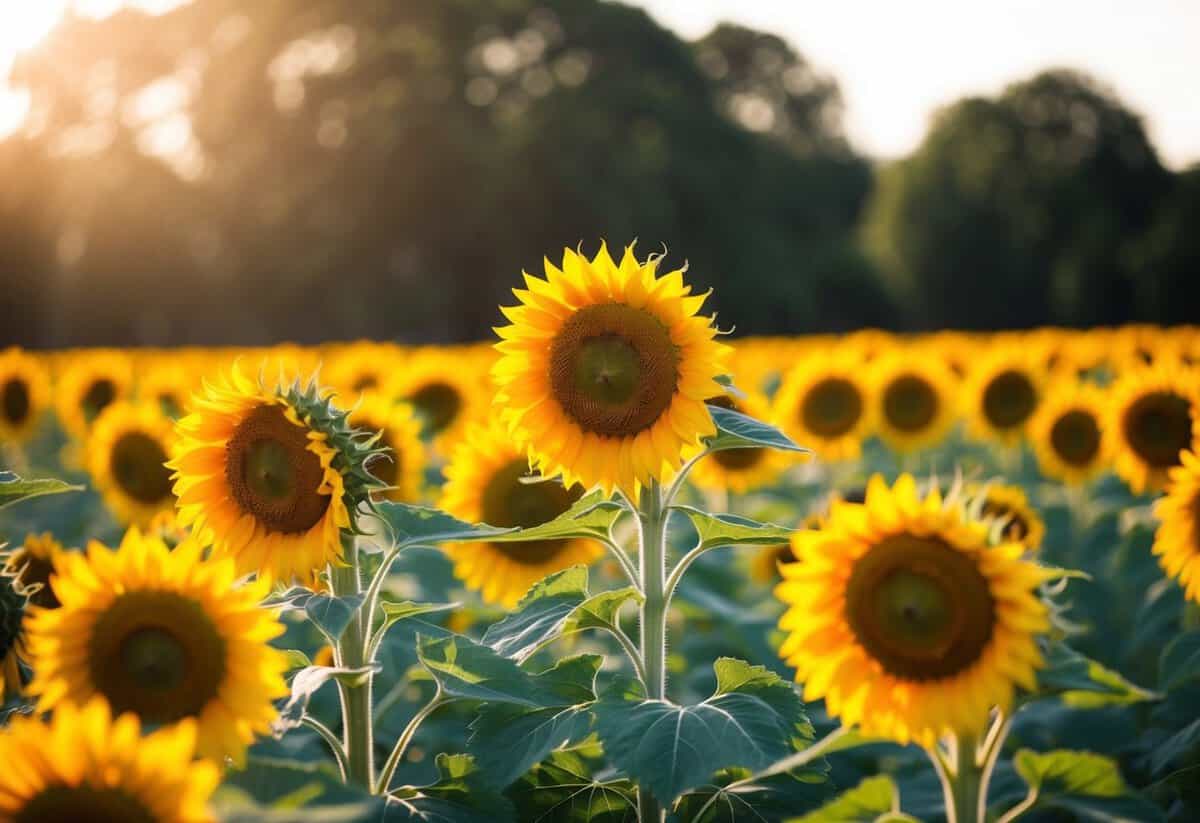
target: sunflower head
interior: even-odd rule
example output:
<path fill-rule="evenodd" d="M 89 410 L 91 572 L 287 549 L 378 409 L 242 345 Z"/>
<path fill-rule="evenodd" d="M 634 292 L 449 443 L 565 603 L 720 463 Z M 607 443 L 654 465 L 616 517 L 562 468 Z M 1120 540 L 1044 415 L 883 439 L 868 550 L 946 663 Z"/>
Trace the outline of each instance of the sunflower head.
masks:
<path fill-rule="evenodd" d="M 50 383 L 47 370 L 38 358 L 17 348 L 11 348 L 0 352 L 0 442 L 7 441 L 20 442 L 29 438 L 34 432 L 50 397 Z"/>
<path fill-rule="evenodd" d="M 1072 378 L 1055 383 L 1047 392 L 1046 398 L 1030 423 L 1030 435 L 1043 473 L 1068 484 L 1085 484 L 1108 467 L 1108 446 L 1102 433 L 1106 411 L 1106 396 L 1103 390 L 1091 384 L 1080 383 Z"/>
<path fill-rule="evenodd" d="M 874 418 L 870 386 L 864 378 L 864 361 L 856 350 L 843 346 L 812 356 L 798 363 L 785 376 L 775 399 L 775 418 L 801 444 L 812 447 L 819 458 L 831 462 L 855 459 L 860 454 L 862 440 L 869 434 Z"/>
<path fill-rule="evenodd" d="M 478 373 L 476 361 L 469 357 L 457 357 L 444 350 L 424 349 L 412 353 L 397 366 L 384 386 L 382 394 L 411 408 L 420 423 L 422 437 L 431 440 L 443 454 L 449 453 L 461 438 L 470 422 L 478 419 L 489 400 L 486 377 Z"/>
<path fill-rule="evenodd" d="M 137 389 L 139 402 L 156 408 L 164 415 L 172 419 L 177 419 L 185 413 L 188 399 L 195 387 L 195 381 L 186 365 L 174 357 L 159 357 L 148 364 L 144 373 L 139 378 Z"/>
<path fill-rule="evenodd" d="M 126 714 L 114 719 L 106 701 L 97 697 L 80 706 L 65 702 L 49 720 L 17 716 L 0 734 L 0 761 L 23 764 L 21 769 L 5 769 L 0 775 L 0 818 L 17 823 L 75 823 L 79 820 L 100 823 L 208 823 L 215 819 L 207 809 L 207 801 L 219 782 L 219 771 L 213 763 L 193 761 L 196 728 L 190 721 L 143 736 L 137 716 Z"/>
<path fill-rule="evenodd" d="M 1193 452 L 1184 452 L 1180 466 L 1170 470 L 1166 495 L 1155 503 L 1154 512 L 1160 523 L 1155 536 L 1153 551 L 1166 573 L 1178 581 L 1191 601 L 1200 604 L 1200 459 Z"/>
<path fill-rule="evenodd" d="M 879 357 L 872 366 L 873 395 L 877 404 L 875 415 L 880 435 L 894 449 L 902 452 L 915 450 L 935 444 L 942 440 L 956 419 L 957 380 L 942 358 L 920 347 Z"/>
<path fill-rule="evenodd" d="M 21 546 L 7 556 L 2 572 L 4 576 L 10 578 L 14 589 L 28 598 L 30 604 L 46 608 L 58 607 L 58 600 L 49 584 L 50 576 L 59 557 L 66 551 L 50 532 L 41 534 L 28 534 Z"/>
<path fill-rule="evenodd" d="M 1019 543 L 1031 550 L 1039 550 L 1045 534 L 1045 524 L 1038 512 L 1031 506 L 1024 491 L 1020 486 L 990 483 L 982 486 L 968 487 L 965 495 L 967 507 L 971 514 L 988 525 L 990 529 L 997 529 L 1002 540 L 1006 542 Z"/>
<path fill-rule="evenodd" d="M 171 473 L 166 464 L 173 435 L 172 421 L 155 405 L 135 406 L 122 401 L 107 406 L 95 420 L 86 445 L 86 464 L 95 484 L 109 508 L 121 523 L 145 526 L 158 513 L 173 508 L 175 500 L 172 490 Z"/>
<path fill-rule="evenodd" d="M 989 354 L 983 356 L 969 374 L 964 393 L 970 412 L 969 419 L 971 432 L 980 439 L 992 439 L 1012 446 L 1020 441 L 1030 420 L 1038 407 L 1041 391 L 1041 371 L 1036 353 L 1025 349 L 1014 343 L 997 343 Z"/>
<path fill-rule="evenodd" d="M 1049 573 L 1023 558 L 1024 546 L 1009 542 L 991 545 L 985 525 L 966 518 L 963 506 L 945 504 L 936 489 L 921 497 L 911 476 L 903 474 L 891 489 L 877 476 L 870 480 L 865 504 L 835 502 L 823 527 L 796 533 L 793 546 L 796 562 L 782 565 L 783 580 L 775 592 L 789 607 L 779 625 L 788 634 L 780 653 L 797 671 L 797 680 L 805 684 L 805 700 L 824 698 L 828 709 L 846 725 L 859 724 L 865 733 L 929 746 L 945 732 L 981 733 L 992 705 L 1008 710 L 1017 686 L 1033 689 L 1035 670 L 1043 664 L 1035 636 L 1050 629 L 1049 611 L 1036 592 Z"/>
<path fill-rule="evenodd" d="M 619 488 L 633 497 L 640 486 L 660 481 L 680 467 L 686 450 L 715 431 L 704 400 L 724 392 L 716 378 L 727 372 L 728 347 L 717 342 L 713 319 L 697 315 L 708 295 L 692 295 L 680 269 L 658 276 L 659 256 L 638 262 L 630 245 L 617 265 L 603 243 L 593 260 L 565 249 L 561 269 L 545 259 L 545 281 L 525 274 L 526 289 L 513 290 L 521 305 L 501 309 L 512 324 L 497 329 L 500 357 L 493 369 L 501 412 L 515 437 L 528 446 L 532 464 L 546 477 L 562 476 L 565 484 Z"/>
<path fill-rule="evenodd" d="M 105 408 L 128 394 L 132 379 L 132 366 L 128 356 L 116 351 L 97 351 L 72 356 L 59 377 L 55 392 L 56 407 L 60 422 L 71 435 L 80 440 L 84 440 L 93 423 Z"/>
<path fill-rule="evenodd" d="M 1181 452 L 1191 449 L 1200 433 L 1200 383 L 1194 371 L 1170 364 L 1131 370 L 1113 384 L 1105 435 L 1114 458 L 1114 468 L 1135 493 L 1160 491 L 1166 484 L 1170 469 L 1181 464 Z"/>

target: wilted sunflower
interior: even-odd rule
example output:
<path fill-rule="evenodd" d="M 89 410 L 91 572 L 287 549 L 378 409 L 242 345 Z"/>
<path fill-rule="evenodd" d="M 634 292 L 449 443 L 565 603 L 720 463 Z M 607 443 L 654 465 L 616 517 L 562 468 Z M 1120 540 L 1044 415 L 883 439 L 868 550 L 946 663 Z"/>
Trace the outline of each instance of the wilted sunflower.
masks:
<path fill-rule="evenodd" d="M 769 484 L 783 471 L 787 464 L 781 453 L 767 448 L 747 448 L 719 451 L 697 462 L 689 478 L 700 488 L 723 490 L 741 494 Z M 771 423 L 771 407 L 766 398 L 761 395 L 748 393 L 743 397 L 734 398 L 726 394 L 708 399 L 707 404 L 729 409 Z"/>
<path fill-rule="evenodd" d="M 172 491 L 171 472 L 166 465 L 170 445 L 174 436 L 172 422 L 158 407 L 150 405 L 136 406 L 119 401 L 107 407 L 95 421 L 86 443 L 86 463 L 94 483 L 109 509 L 121 524 L 145 526 L 159 513 L 173 508 L 176 500 Z"/>
<path fill-rule="evenodd" d="M 220 779 L 215 764 L 193 760 L 196 726 L 189 721 L 142 736 L 139 720 L 129 713 L 114 720 L 108 705 L 98 697 L 81 706 L 65 702 L 49 720 L 18 716 L 0 734 L 0 761 L 7 765 L 0 773 L 0 819 L 14 823 L 204 823 L 215 820 L 206 806 Z"/>
<path fill-rule="evenodd" d="M 896 451 L 909 452 L 939 443 L 956 421 L 957 380 L 944 359 L 932 352 L 915 346 L 911 346 L 881 357 L 872 366 L 873 392 L 877 405 L 875 417 L 880 437 Z"/>
<path fill-rule="evenodd" d="M 1114 460 L 1114 469 L 1136 494 L 1160 491 L 1166 485 L 1169 469 L 1179 465 L 1181 451 L 1192 449 L 1200 424 L 1200 390 L 1195 372 L 1175 366 L 1163 365 L 1128 372 L 1115 382 L 1110 390 L 1105 435 Z"/>
<path fill-rule="evenodd" d="M 32 435 L 50 398 L 50 385 L 47 370 L 38 358 L 17 348 L 10 348 L 0 353 L 0 442 L 23 442 Z"/>
<path fill-rule="evenodd" d="M 498 389 L 496 400 L 514 435 L 528 445 L 532 464 L 546 477 L 562 476 L 566 484 L 618 488 L 632 496 L 639 486 L 660 480 L 680 467 L 685 450 L 716 431 L 704 401 L 725 391 L 715 379 L 725 373 L 730 348 L 714 340 L 718 332 L 710 318 L 696 315 L 708 295 L 692 296 L 681 269 L 659 276 L 657 255 L 639 263 L 630 245 L 617 266 L 603 244 L 593 260 L 565 249 L 561 270 L 545 259 L 545 281 L 524 273 L 526 288 L 513 290 L 521 305 L 501 309 L 512 324 L 498 329 L 500 358 L 493 369 Z"/>
<path fill-rule="evenodd" d="M 413 502 L 419 500 L 426 463 L 426 450 L 420 436 L 421 424 L 410 405 L 402 403 L 394 404 L 378 394 L 368 392 L 363 394 L 348 418 L 351 424 L 372 434 L 381 434 L 376 446 L 387 450 L 368 461 L 367 470 L 389 489 L 375 493 L 377 498 L 405 502 Z"/>
<path fill-rule="evenodd" d="M 972 434 L 979 439 L 992 439 L 1008 445 L 1014 445 L 1020 442 L 1028 423 L 1037 409 L 1040 398 L 1042 374 L 1038 365 L 1036 353 L 1013 342 L 993 344 L 990 354 L 984 355 L 970 371 L 963 392 Z"/>
<path fill-rule="evenodd" d="M 864 733 L 929 746 L 945 732 L 982 733 L 992 706 L 1010 709 L 1016 687 L 1035 689 L 1035 672 L 1043 663 L 1035 636 L 1050 629 L 1048 609 L 1035 592 L 1050 573 L 1022 557 L 1026 548 L 1015 542 L 989 546 L 986 526 L 968 519 L 962 506 L 944 503 L 936 489 L 921 499 L 912 476 L 903 474 L 890 489 L 878 475 L 870 480 L 865 504 L 835 503 L 824 528 L 794 535 L 796 562 L 781 566 L 784 580 L 774 591 L 789 607 L 779 624 L 788 635 L 779 653 L 795 670 L 806 700 L 825 699 L 829 712 L 848 726 L 859 725 Z"/>
<path fill-rule="evenodd" d="M 12 578 L 5 575 L 0 575 L 0 703 L 6 702 L 10 695 L 19 694 L 23 687 L 20 660 L 26 658 L 23 620 L 27 603 L 26 597 L 18 592 L 14 587 Z"/>
<path fill-rule="evenodd" d="M 128 396 L 133 372 L 127 355 L 113 351 L 95 351 L 72 355 L 58 379 L 55 389 L 55 404 L 59 420 L 65 430 L 80 441 L 84 440 L 91 425 L 107 406 Z"/>
<path fill-rule="evenodd" d="M 1190 600 L 1200 604 L 1200 460 L 1193 452 L 1185 452 L 1182 457 L 1182 464 L 1170 470 L 1166 496 L 1155 502 L 1154 512 L 1160 522 L 1153 545 L 1153 551 L 1165 571 L 1179 582 Z"/>
<path fill-rule="evenodd" d="M 411 405 L 422 424 L 422 436 L 433 439 L 443 454 L 449 453 L 461 438 L 469 421 L 477 420 L 491 398 L 487 382 L 465 361 L 438 350 L 427 349 L 415 352 L 398 366 L 382 392 L 393 399 Z"/>
<path fill-rule="evenodd" d="M 786 374 L 774 402 L 776 420 L 801 445 L 812 448 L 819 459 L 829 462 L 852 460 L 859 456 L 862 441 L 870 431 L 873 420 L 873 404 L 865 377 L 865 365 L 856 352 L 841 348 L 801 361 Z"/>
<path fill-rule="evenodd" d="M 46 608 L 56 608 L 59 604 L 49 583 L 55 564 L 66 550 L 48 531 L 42 534 L 28 534 L 20 547 L 8 554 L 2 571 L 3 575 L 11 579 L 16 590 L 27 598 L 30 604 Z"/>
<path fill-rule="evenodd" d="M 977 501 L 979 518 L 986 523 L 998 525 L 1005 542 L 1020 543 L 1031 550 L 1039 550 L 1045 534 L 1045 524 L 1039 514 L 1030 504 L 1024 491 L 1020 486 L 990 483 L 982 486 L 967 487 L 967 497 Z"/>
<path fill-rule="evenodd" d="M 190 540 L 169 551 L 163 542 L 131 529 L 115 552 L 94 541 L 85 552 L 62 555 L 51 584 L 62 605 L 55 609 L 32 608 L 26 623 L 31 664 L 36 673 L 28 691 L 38 697 L 38 710 L 55 710 L 65 702 L 80 702 L 100 694 L 117 713 L 133 712 L 146 724 L 171 724 L 190 717 L 197 721 L 199 755 L 216 760 L 228 756 L 240 764 L 256 733 L 266 733 L 276 713 L 271 701 L 288 693 L 282 677 L 287 665 L 284 655 L 267 644 L 285 630 L 274 614 L 258 605 L 268 590 L 264 581 L 236 587 L 234 565 L 228 558 L 203 560 L 201 546 Z"/>
<path fill-rule="evenodd" d="M 309 580 L 328 563 L 341 562 L 341 531 L 351 526 L 351 511 L 366 498 L 376 483 L 363 466 L 377 451 L 363 446 L 347 423 L 345 414 L 331 407 L 314 386 L 276 388 L 248 379 L 235 368 L 229 376 L 207 386 L 206 394 L 193 398 L 192 413 L 177 423 L 178 436 L 169 466 L 174 471 L 180 525 L 191 526 L 197 540 L 235 558 L 238 571 L 286 581 L 296 578 Z"/>
<path fill-rule="evenodd" d="M 469 522 L 484 522 L 497 527 L 531 527 L 550 521 L 567 510 L 584 492 L 578 484 L 568 489 L 556 480 L 530 481 L 528 460 L 501 426 L 494 424 L 489 428 L 470 425 L 465 440 L 460 443 L 445 471 L 447 479 L 439 505 L 448 512 Z M 593 541 L 575 539 L 514 542 L 479 542 L 447 545 L 443 548 L 454 563 L 454 574 L 470 588 L 479 591 L 486 601 L 512 607 L 533 583 L 552 573 L 576 564 L 589 564 L 604 551 Z"/>
<path fill-rule="evenodd" d="M 1106 396 L 1099 387 L 1069 379 L 1051 386 L 1030 424 L 1029 433 L 1043 474 L 1069 484 L 1084 484 L 1107 468 L 1108 454 L 1103 432 L 1103 423 L 1106 413 Z"/>

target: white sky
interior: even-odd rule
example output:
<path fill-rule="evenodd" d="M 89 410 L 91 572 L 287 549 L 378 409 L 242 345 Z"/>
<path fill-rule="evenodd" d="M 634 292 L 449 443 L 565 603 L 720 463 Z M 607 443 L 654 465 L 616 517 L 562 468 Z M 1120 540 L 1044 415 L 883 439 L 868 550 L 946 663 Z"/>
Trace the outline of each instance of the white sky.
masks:
<path fill-rule="evenodd" d="M 1141 113 L 1165 163 L 1177 169 L 1200 160 L 1200 0 L 1004 0 L 997 2 L 925 0 L 625 0 L 646 7 L 658 21 L 691 39 L 702 35 L 723 19 L 775 33 L 787 40 L 820 69 L 837 77 L 846 104 L 846 128 L 853 143 L 865 152 L 885 158 L 907 153 L 919 143 L 934 109 L 968 93 L 992 93 L 1045 67 L 1067 66 L 1086 70 L 1116 90 L 1126 105 Z"/>

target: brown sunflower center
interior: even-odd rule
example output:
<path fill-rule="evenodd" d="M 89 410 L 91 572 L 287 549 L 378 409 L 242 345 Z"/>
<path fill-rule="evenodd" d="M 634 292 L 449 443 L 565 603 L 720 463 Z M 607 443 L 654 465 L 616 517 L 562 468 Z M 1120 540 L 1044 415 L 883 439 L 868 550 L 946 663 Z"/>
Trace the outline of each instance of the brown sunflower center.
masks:
<path fill-rule="evenodd" d="M 883 393 L 883 411 L 886 419 L 894 427 L 904 432 L 917 432 L 928 426 L 934 419 L 938 410 L 938 398 L 935 390 L 927 381 L 916 375 L 903 375 L 889 382 Z"/>
<path fill-rule="evenodd" d="M 26 419 L 30 411 L 30 395 L 28 386 L 25 381 L 14 376 L 6 382 L 0 395 L 0 407 L 5 419 L 12 424 L 20 424 Z"/>
<path fill-rule="evenodd" d="M 45 787 L 27 801 L 13 817 L 14 823 L 158 823 L 158 818 L 144 803 L 119 788 L 98 788 L 88 785 L 68 786 L 59 784 Z"/>
<path fill-rule="evenodd" d="M 1135 401 L 1126 412 L 1122 421 L 1125 438 L 1134 452 L 1152 468 L 1163 469 L 1180 464 L 1180 452 L 1190 448 L 1193 436 L 1191 406 L 1187 398 L 1170 391 L 1160 391 L 1146 394 Z"/>
<path fill-rule="evenodd" d="M 135 591 L 118 596 L 96 621 L 89 641 L 88 664 L 93 685 L 112 705 L 114 715 L 127 711 L 136 712 L 145 723 L 171 723 L 186 717 L 198 715 L 209 701 L 216 697 L 226 672 L 226 644 L 216 627 L 197 601 L 172 592 L 158 591 Z"/>
<path fill-rule="evenodd" d="M 1009 540 L 1018 542 L 1024 540 L 1030 532 L 1029 524 L 1023 515 L 1005 503 L 991 500 L 987 500 L 980 511 L 983 517 L 998 520 L 1003 520 L 1005 524 L 1003 531 L 1004 537 Z"/>
<path fill-rule="evenodd" d="M 165 390 L 157 394 L 157 403 L 162 412 L 167 416 L 173 418 L 177 418 L 182 415 L 183 405 L 180 401 L 179 397 L 172 391 Z"/>
<path fill-rule="evenodd" d="M 101 411 L 113 402 L 116 397 L 116 385 L 110 378 L 99 378 L 90 384 L 84 394 L 81 403 L 82 408 L 85 418 L 89 423 L 95 419 Z"/>
<path fill-rule="evenodd" d="M 680 353 L 662 322 L 646 311 L 622 304 L 613 303 L 588 306 L 578 310 L 564 323 L 551 345 L 549 369 L 552 391 L 564 412 L 586 431 L 611 437 L 630 437 L 652 426 L 670 406 L 679 382 Z"/>
<path fill-rule="evenodd" d="M 143 432 L 128 432 L 117 439 L 110 454 L 109 464 L 112 475 L 125 494 L 141 503 L 152 504 L 166 500 L 171 495 L 171 472 L 165 465 L 167 455 L 161 443 L 155 438 Z"/>
<path fill-rule="evenodd" d="M 8 654 L 19 638 L 24 611 L 25 599 L 13 589 L 10 578 L 0 575 L 0 666 L 4 665 Z M 0 693 L 0 700 L 5 696 Z"/>
<path fill-rule="evenodd" d="M 1010 429 L 1022 425 L 1035 410 L 1037 400 L 1034 385 L 1027 375 L 1017 370 L 1010 369 L 1002 372 L 991 379 L 986 386 L 983 393 L 983 413 L 989 423 L 998 429 Z"/>
<path fill-rule="evenodd" d="M 426 434 L 438 434 L 450 426 L 458 416 L 463 404 L 463 399 L 459 391 L 453 386 L 447 383 L 436 381 L 421 386 L 405 398 L 414 408 L 423 421 Z"/>
<path fill-rule="evenodd" d="M 566 511 L 582 495 L 583 487 L 575 486 L 568 490 L 556 481 L 521 482 L 528 473 L 528 462 L 519 457 L 504 465 L 493 474 L 482 492 L 482 516 L 485 523 L 502 528 L 527 528 L 548 522 Z M 492 543 L 493 548 L 519 564 L 537 565 L 553 559 L 566 545 L 567 540 L 543 540 L 509 543 Z"/>
<path fill-rule="evenodd" d="M 232 496 L 243 513 L 251 515 L 270 531 L 292 534 L 306 532 L 322 520 L 330 503 L 330 496 L 319 491 L 325 475 L 319 457 L 308 449 L 307 430 L 289 421 L 280 405 L 263 405 L 252 410 L 238 426 L 226 447 L 226 477 Z"/>
<path fill-rule="evenodd" d="M 47 608 L 57 608 L 60 604 L 49 584 L 49 579 L 54 570 L 50 560 L 23 549 L 14 554 L 10 560 L 5 572 L 12 575 L 23 589 L 39 586 L 38 590 L 27 597 L 32 604 Z"/>
<path fill-rule="evenodd" d="M 990 641 L 996 619 L 995 606 L 988 584 L 971 557 L 936 538 L 902 534 L 885 538 L 856 562 L 846 588 L 846 617 L 860 644 L 889 674 L 902 679 L 922 681 L 952 677 L 976 663 Z"/>
<path fill-rule="evenodd" d="M 1067 412 L 1058 418 L 1051 427 L 1050 442 L 1053 449 L 1060 459 L 1073 466 L 1087 466 L 1098 454 L 1101 444 L 1101 433 L 1095 416 L 1087 411 L 1076 409 Z"/>
<path fill-rule="evenodd" d="M 363 392 L 377 387 L 379 382 L 377 376 L 373 374 L 365 374 L 356 378 L 352 385 L 352 389 L 356 392 Z"/>
<path fill-rule="evenodd" d="M 801 419 L 807 429 L 820 437 L 833 438 L 845 435 L 852 431 L 862 417 L 864 405 L 862 394 L 853 382 L 844 378 L 832 377 L 820 380 L 806 393 L 801 410 Z"/>

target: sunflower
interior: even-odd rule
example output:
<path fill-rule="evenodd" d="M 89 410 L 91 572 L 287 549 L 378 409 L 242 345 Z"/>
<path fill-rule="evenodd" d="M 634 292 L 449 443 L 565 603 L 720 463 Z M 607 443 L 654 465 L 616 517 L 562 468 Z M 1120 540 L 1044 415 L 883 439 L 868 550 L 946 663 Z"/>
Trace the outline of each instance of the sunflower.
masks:
<path fill-rule="evenodd" d="M 0 576 L 0 703 L 6 702 L 10 695 L 18 694 L 22 691 L 23 681 L 20 660 L 27 659 L 24 634 L 22 630 L 23 619 L 27 602 L 26 597 L 15 588 L 13 578 L 6 576 Z"/>
<path fill-rule="evenodd" d="M 1037 409 L 1040 397 L 1042 372 L 1037 365 L 1037 353 L 1014 342 L 993 344 L 989 354 L 984 355 L 970 371 L 962 393 L 968 407 L 970 430 L 975 437 L 985 440 L 990 439 L 1012 446 L 1020 442 L 1027 424 Z"/>
<path fill-rule="evenodd" d="M 92 424 L 104 408 L 128 394 L 132 378 L 132 368 L 128 357 L 121 353 L 112 351 L 97 351 L 72 356 L 58 380 L 55 390 L 56 411 L 61 424 L 68 433 L 80 440 L 84 440 Z"/>
<path fill-rule="evenodd" d="M 346 405 L 352 405 L 362 394 L 382 391 L 390 376 L 400 368 L 398 350 L 392 345 L 362 341 L 339 348 L 329 359 L 323 375 L 340 394 L 346 398 Z"/>
<path fill-rule="evenodd" d="M 1106 395 L 1099 387 L 1072 379 L 1053 384 L 1030 422 L 1029 433 L 1043 474 L 1068 484 L 1077 485 L 1090 481 L 1107 467 L 1107 445 L 1103 435 Z"/>
<path fill-rule="evenodd" d="M 1185 452 L 1182 457 L 1182 465 L 1170 470 L 1166 496 L 1156 501 L 1154 511 L 1160 522 L 1152 549 L 1166 573 L 1177 580 L 1184 587 L 1187 597 L 1200 604 L 1200 459 L 1193 452 Z"/>
<path fill-rule="evenodd" d="M 1114 469 L 1136 494 L 1159 491 L 1166 485 L 1169 469 L 1179 465 L 1181 452 L 1191 449 L 1200 429 L 1200 390 L 1195 372 L 1172 365 L 1162 365 L 1154 367 L 1135 369 L 1125 374 L 1111 386 L 1105 433 L 1114 461 Z"/>
<path fill-rule="evenodd" d="M 497 527 L 531 527 L 550 521 L 568 509 L 585 491 L 579 485 L 567 488 L 552 478 L 530 483 L 528 459 L 499 424 L 489 426 L 471 425 L 447 468 L 440 508 L 468 522 L 484 522 Z M 470 588 L 481 592 L 483 600 L 512 608 L 531 585 L 547 575 L 573 565 L 592 563 L 603 551 L 594 541 L 574 539 L 515 542 L 482 542 L 446 545 L 444 549 L 454 563 L 454 574 Z"/>
<path fill-rule="evenodd" d="M 146 526 L 157 513 L 173 508 L 175 499 L 172 492 L 171 471 L 165 465 L 173 435 L 172 422 L 155 406 L 147 405 L 135 406 L 122 401 L 107 406 L 94 423 L 86 445 L 86 464 L 96 487 L 101 493 L 108 508 L 121 523 Z"/>
<path fill-rule="evenodd" d="M 33 433 L 49 401 L 50 393 L 49 375 L 38 358 L 17 348 L 10 348 L 0 353 L 0 442 L 21 442 L 27 440 Z"/>
<path fill-rule="evenodd" d="M 198 382 L 183 364 L 176 358 L 161 357 L 155 360 L 139 378 L 137 393 L 140 401 L 155 406 L 165 415 L 173 419 L 181 417 L 185 413 L 188 399 Z"/>
<path fill-rule="evenodd" d="M 351 514 L 375 486 L 363 463 L 379 451 L 357 441 L 343 414 L 332 408 L 315 387 L 268 388 L 261 378 L 252 382 L 236 368 L 193 399 L 192 413 L 175 424 L 178 435 L 168 467 L 173 468 L 180 526 L 191 526 L 197 540 L 235 558 L 239 574 L 255 572 L 272 580 L 310 579 L 328 563 L 341 563 L 341 533 L 351 526 Z"/>
<path fill-rule="evenodd" d="M 486 387 L 487 381 L 461 359 L 442 351 L 427 349 L 416 352 L 397 367 L 384 389 L 385 395 L 411 406 L 422 423 L 422 436 L 433 440 L 443 454 L 450 452 L 462 436 L 469 422 L 479 419 L 490 398 Z"/>
<path fill-rule="evenodd" d="M 695 467 L 690 477 L 697 486 L 708 489 L 725 490 L 740 494 L 765 486 L 775 479 L 786 466 L 779 452 L 765 448 L 746 448 L 719 451 L 701 460 Z M 764 421 L 770 421 L 771 407 L 766 398 L 757 394 L 747 394 L 743 397 L 734 398 L 724 394 L 708 399 L 708 404 L 730 409 Z"/>
<path fill-rule="evenodd" d="M 824 698 L 829 712 L 848 726 L 859 725 L 864 733 L 929 746 L 945 732 L 982 733 L 992 706 L 1009 709 L 1017 686 L 1035 689 L 1035 670 L 1044 664 L 1035 637 L 1050 628 L 1049 610 L 1035 592 L 1051 573 L 1022 558 L 1026 548 L 1014 542 L 989 545 L 986 525 L 969 520 L 963 506 L 944 503 L 936 488 L 922 499 L 911 475 L 902 475 L 891 489 L 878 475 L 870 480 L 865 504 L 835 503 L 827 523 L 819 530 L 797 532 L 792 547 L 799 561 L 782 566 L 783 581 L 774 592 L 788 607 L 779 624 L 788 635 L 779 653 L 795 670 L 806 700 Z"/>
<path fill-rule="evenodd" d="M 877 405 L 875 416 L 880 436 L 896 451 L 907 452 L 937 444 L 943 439 L 956 420 L 957 380 L 944 359 L 914 345 L 879 358 L 872 368 L 873 393 Z"/>
<path fill-rule="evenodd" d="M 377 493 L 376 497 L 403 502 L 414 502 L 420 498 L 426 461 L 426 450 L 420 436 L 421 423 L 411 406 L 402 403 L 394 404 L 375 393 L 364 393 L 349 418 L 350 423 L 373 434 L 380 433 L 377 445 L 387 450 L 371 460 L 366 468 L 389 490 Z"/>
<path fill-rule="evenodd" d="M 981 520 L 990 525 L 998 525 L 1004 540 L 1008 542 L 1019 543 L 1031 550 L 1039 550 L 1045 534 L 1045 524 L 1036 510 L 1031 506 L 1023 489 L 1019 486 L 990 483 L 985 485 L 968 487 L 966 496 L 970 499 L 978 499 L 978 513 Z"/>
<path fill-rule="evenodd" d="M 196 734 L 194 723 L 183 723 L 142 736 L 142 727 L 135 715 L 126 714 L 114 720 L 108 705 L 98 697 L 81 706 L 65 702 L 50 720 L 17 716 L 0 734 L 0 761 L 8 765 L 0 774 L 0 819 L 20 823 L 206 823 L 215 820 L 206 807 L 219 781 L 219 771 L 213 763 L 192 760 Z"/>
<path fill-rule="evenodd" d="M 864 363 L 856 352 L 843 348 L 821 355 L 816 355 L 800 362 L 787 373 L 775 398 L 775 419 L 802 445 L 813 448 L 818 458 L 830 462 L 853 460 L 859 456 L 862 441 L 869 432 L 873 421 L 873 404 L 869 395 L 869 386 L 863 377 Z"/>
<path fill-rule="evenodd" d="M 532 464 L 546 477 L 562 476 L 565 483 L 622 490 L 632 497 L 640 486 L 660 481 L 680 467 L 686 449 L 716 431 L 704 401 L 725 391 L 715 379 L 725 373 L 730 348 L 714 340 L 718 332 L 711 318 L 697 315 L 708 294 L 692 296 L 681 269 L 658 276 L 658 255 L 639 263 L 630 245 L 617 266 L 603 243 L 593 260 L 566 249 L 561 270 L 545 259 L 545 281 L 524 273 L 526 288 L 513 290 L 521 305 L 501 309 L 512 324 L 498 329 L 500 358 L 494 368 L 502 414 L 515 436 L 528 445 Z"/>
<path fill-rule="evenodd" d="M 67 551 L 48 531 L 40 535 L 28 533 L 21 547 L 7 555 L 2 573 L 6 577 L 11 578 L 15 589 L 22 595 L 28 598 L 30 604 L 46 608 L 56 608 L 59 604 L 48 581 L 61 555 Z"/>
<path fill-rule="evenodd" d="M 94 541 L 85 552 L 63 555 L 50 582 L 61 604 L 56 610 L 33 608 L 26 622 L 31 663 L 36 674 L 28 689 L 42 711 L 55 710 L 65 702 L 104 697 L 116 713 L 133 712 L 146 724 L 169 724 L 193 717 L 197 723 L 197 752 L 214 760 L 227 756 L 242 764 L 245 748 L 258 733 L 266 733 L 276 713 L 271 701 L 288 693 L 282 676 L 288 666 L 284 655 L 267 644 L 285 630 L 274 614 L 258 605 L 268 590 L 264 581 L 236 587 L 234 562 L 226 558 L 203 559 L 201 545 L 189 540 L 170 551 L 163 542 L 131 529 L 115 552 Z"/>

